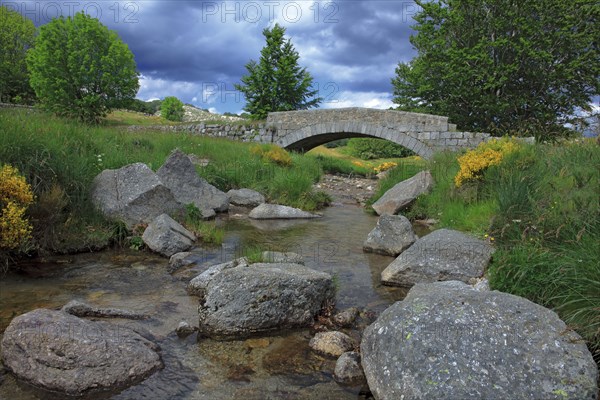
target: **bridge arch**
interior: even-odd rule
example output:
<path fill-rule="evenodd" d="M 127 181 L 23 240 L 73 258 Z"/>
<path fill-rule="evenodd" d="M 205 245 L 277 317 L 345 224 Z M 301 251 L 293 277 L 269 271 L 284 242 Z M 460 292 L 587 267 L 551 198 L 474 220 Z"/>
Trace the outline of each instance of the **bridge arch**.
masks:
<path fill-rule="evenodd" d="M 370 137 L 384 139 L 398 144 L 406 148 L 411 150 L 423 158 L 428 159 L 433 155 L 433 149 L 423 142 L 407 133 L 378 124 L 367 122 L 348 121 L 346 122 L 325 122 L 313 124 L 305 127 L 287 132 L 284 136 L 279 136 L 276 142 L 278 145 L 289 150 L 303 151 L 307 151 L 322 144 L 335 140 L 346 138 L 361 137 Z"/>

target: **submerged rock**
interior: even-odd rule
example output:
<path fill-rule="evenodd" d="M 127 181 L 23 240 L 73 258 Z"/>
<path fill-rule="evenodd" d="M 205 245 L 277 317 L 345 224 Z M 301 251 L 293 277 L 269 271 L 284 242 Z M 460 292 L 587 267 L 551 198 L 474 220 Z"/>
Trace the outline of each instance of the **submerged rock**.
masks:
<path fill-rule="evenodd" d="M 466 282 L 473 278 L 478 278 L 482 276 L 494 250 L 490 244 L 457 231 L 445 229 L 439 229 L 419 239 L 409 248 L 397 257 L 381 274 L 381 279 L 383 284 L 409 287 L 417 283 L 428 282 L 458 280 Z"/>
<path fill-rule="evenodd" d="M 60 311 L 37 309 L 13 319 L 4 333 L 2 341 L 2 360 L 6 368 L 23 381 L 39 388 L 72 396 L 80 396 L 89 393 L 120 390 L 140 382 L 163 366 L 156 345 L 128 328 L 101 322 L 88 321 Z"/>
<path fill-rule="evenodd" d="M 137 224 L 149 223 L 156 217 L 164 213 L 172 213 L 183 209 L 182 205 L 177 201 L 169 189 L 149 167 L 142 163 L 136 163 L 114 170 L 105 170 L 95 177 L 92 183 L 91 198 L 94 205 L 110 220 L 123 221 L 130 230 Z"/>
<path fill-rule="evenodd" d="M 412 245 L 418 238 L 413 231 L 412 225 L 406 217 L 399 215 L 382 215 L 379 219 L 376 226 L 368 235 L 366 240 L 363 245 L 363 250 L 367 252 L 371 252 L 385 255 L 396 256 Z"/>
<path fill-rule="evenodd" d="M 365 330 L 361 344 L 362 363 L 369 386 L 376 399 L 566 399 L 596 399 L 598 373 L 596 364 L 582 339 L 565 325 L 554 312 L 520 297 L 495 291 L 478 291 L 460 281 L 414 285 L 403 302 L 397 302 L 383 312 L 377 320 Z"/>
<path fill-rule="evenodd" d="M 337 325 L 341 327 L 348 327 L 352 325 L 360 313 L 359 309 L 355 307 L 350 308 L 346 309 L 337 313 L 333 317 L 333 322 Z"/>
<path fill-rule="evenodd" d="M 330 331 L 326 332 L 318 332 L 310 341 L 309 345 L 314 351 L 327 356 L 339 357 L 344 353 L 353 350 L 356 344 L 350 336 L 338 331 Z"/>
<path fill-rule="evenodd" d="M 199 308 L 200 332 L 214 338 L 243 338 L 257 333 L 281 331 L 309 325 L 327 303 L 333 301 L 335 291 L 331 275 L 316 271 L 299 264 L 283 263 L 268 264 L 264 263 L 249 264 L 228 268 L 223 268 L 214 274 L 203 288 Z"/>
<path fill-rule="evenodd" d="M 229 201 L 226 194 L 215 187 L 199 176 L 194 165 L 188 156 L 176 148 L 169 156 L 163 165 L 156 173 L 165 186 L 171 190 L 176 200 L 183 204 L 188 204 L 192 203 L 202 212 L 203 216 L 211 212 L 207 210 L 222 211 L 227 211 L 229 205 Z"/>
<path fill-rule="evenodd" d="M 187 291 L 189 295 L 196 296 L 203 298 L 206 294 L 206 289 L 213 278 L 224 270 L 237 267 L 244 267 L 248 266 L 247 258 L 240 258 L 227 262 L 211 266 L 195 277 L 188 282 Z"/>
<path fill-rule="evenodd" d="M 249 212 L 249 218 L 254 219 L 304 219 L 319 218 L 320 215 L 310 213 L 299 209 L 281 205 L 273 204 L 265 204 L 260 205 Z"/>
<path fill-rule="evenodd" d="M 176 329 L 176 333 L 180 338 L 184 338 L 190 335 L 198 330 L 198 328 L 194 326 L 192 326 L 186 321 L 181 321 Z"/>
<path fill-rule="evenodd" d="M 351 351 L 353 352 L 344 352 L 338 359 L 335 366 L 334 374 L 334 378 L 337 382 L 350 385 L 361 384 L 365 382 L 365 376 L 361 364 L 361 360 L 360 353 Z"/>
<path fill-rule="evenodd" d="M 433 179 L 429 171 L 422 171 L 414 176 L 397 184 L 386 192 L 383 196 L 374 203 L 372 207 L 378 215 L 388 214 L 391 215 L 395 214 L 410 204 L 420 195 L 429 191 L 433 184 Z"/>
<path fill-rule="evenodd" d="M 145 230 L 141 238 L 147 246 L 154 251 L 168 257 L 180 252 L 186 251 L 193 247 L 196 240 L 196 236 L 166 214 L 162 214 L 154 219 Z"/>
<path fill-rule="evenodd" d="M 147 319 L 148 315 L 141 314 L 126 310 L 110 308 L 97 308 L 85 303 L 75 300 L 73 300 L 62 307 L 62 311 L 75 316 L 80 317 L 114 318 L 135 319 L 133 320 Z"/>
<path fill-rule="evenodd" d="M 233 189 L 228 191 L 227 194 L 230 203 L 234 205 L 246 207 L 255 207 L 261 204 L 265 203 L 265 198 L 263 195 L 256 191 L 249 189 L 241 188 L 243 189 Z"/>

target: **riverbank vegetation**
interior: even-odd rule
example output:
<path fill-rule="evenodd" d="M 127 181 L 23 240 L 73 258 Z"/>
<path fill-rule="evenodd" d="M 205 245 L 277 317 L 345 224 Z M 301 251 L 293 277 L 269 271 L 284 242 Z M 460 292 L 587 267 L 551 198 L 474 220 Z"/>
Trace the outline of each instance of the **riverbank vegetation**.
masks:
<path fill-rule="evenodd" d="M 93 178 L 104 169 L 115 169 L 134 162 L 144 162 L 156 171 L 174 148 L 179 148 L 207 165 L 197 170 L 208 181 L 222 190 L 245 187 L 260 191 L 271 202 L 312 210 L 319 209 L 330 201 L 326 193 L 313 191 L 313 184 L 318 181 L 324 168 L 312 157 L 280 151 L 253 152 L 251 144 L 198 136 L 147 131 L 131 133 L 120 127 L 92 126 L 61 118 L 33 109 L 0 109 L 0 164 L 15 167 L 31 186 L 36 200 L 29 208 L 27 214 L 33 227 L 29 248 L 38 251 L 68 252 L 85 249 L 94 250 L 105 246 L 115 240 L 123 241 L 128 234 L 121 225 L 108 222 L 95 211 L 90 201 L 89 190 Z M 282 157 L 289 161 L 283 164 L 279 162 Z M 271 156 L 280 158 L 273 161 Z"/>
<path fill-rule="evenodd" d="M 598 200 L 600 189 L 600 146 L 593 140 L 576 140 L 553 144 L 517 144 L 506 139 L 492 145 L 485 145 L 466 154 L 441 153 L 427 164 L 436 182 L 430 194 L 418 198 L 407 215 L 413 219 L 433 218 L 439 221 L 435 228 L 445 227 L 468 232 L 494 243 L 497 249 L 487 273 L 492 288 L 524 297 L 556 311 L 571 329 L 575 330 L 586 340 L 596 359 L 600 361 L 600 270 L 598 239 L 600 235 L 600 208 Z M 403 180 L 405 176 L 400 172 L 389 174 L 390 184 Z"/>

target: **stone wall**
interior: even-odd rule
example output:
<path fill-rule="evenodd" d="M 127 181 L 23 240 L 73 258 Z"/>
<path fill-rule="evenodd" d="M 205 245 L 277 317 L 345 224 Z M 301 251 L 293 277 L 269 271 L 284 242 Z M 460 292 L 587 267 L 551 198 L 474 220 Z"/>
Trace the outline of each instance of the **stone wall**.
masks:
<path fill-rule="evenodd" d="M 130 131 L 143 131 L 148 130 L 157 131 L 172 132 L 187 133 L 195 135 L 223 138 L 248 142 L 271 143 L 273 140 L 274 133 L 272 129 L 267 129 L 266 124 L 245 124 L 241 125 L 225 124 L 211 124 L 200 123 L 196 124 L 172 125 L 136 126 L 131 126 L 127 128 Z"/>

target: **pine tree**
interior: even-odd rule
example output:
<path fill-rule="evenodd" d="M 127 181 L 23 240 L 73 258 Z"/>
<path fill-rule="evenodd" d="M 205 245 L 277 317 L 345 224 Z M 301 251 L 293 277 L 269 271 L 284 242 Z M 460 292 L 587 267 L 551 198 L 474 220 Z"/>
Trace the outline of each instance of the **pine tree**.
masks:
<path fill-rule="evenodd" d="M 247 102 L 244 110 L 250 113 L 252 119 L 265 119 L 268 113 L 274 111 L 285 111 L 306 109 L 317 106 L 323 99 L 316 97 L 318 91 L 312 88 L 313 78 L 307 70 L 299 65 L 299 54 L 294 48 L 289 39 L 284 39 L 285 29 L 277 24 L 272 29 L 264 28 L 263 33 L 266 39 L 266 44 L 261 51 L 261 56 L 259 62 L 252 60 L 245 66 L 249 74 L 241 78 L 242 83 L 234 86 L 244 94 Z"/>

